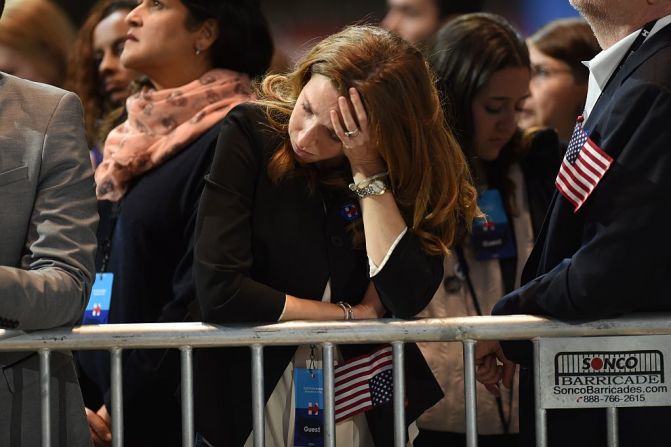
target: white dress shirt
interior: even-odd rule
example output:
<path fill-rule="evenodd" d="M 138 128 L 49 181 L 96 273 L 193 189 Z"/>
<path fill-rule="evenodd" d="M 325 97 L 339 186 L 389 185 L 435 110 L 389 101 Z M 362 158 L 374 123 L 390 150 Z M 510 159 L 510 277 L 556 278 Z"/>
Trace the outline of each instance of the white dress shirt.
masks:
<path fill-rule="evenodd" d="M 590 70 L 587 97 L 583 116 L 586 121 L 593 108 L 614 71 L 633 43 L 636 39 L 641 30 L 639 29 L 625 37 L 609 48 L 599 53 L 590 61 L 583 62 Z M 649 34 L 649 38 L 663 28 L 671 23 L 671 14 L 659 19 Z"/>

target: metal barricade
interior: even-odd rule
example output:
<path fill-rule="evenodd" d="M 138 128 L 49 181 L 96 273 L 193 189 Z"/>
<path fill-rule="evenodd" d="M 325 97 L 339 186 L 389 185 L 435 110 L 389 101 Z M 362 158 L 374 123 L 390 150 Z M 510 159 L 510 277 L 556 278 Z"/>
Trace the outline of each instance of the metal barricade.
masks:
<path fill-rule="evenodd" d="M 633 337 L 554 338 L 538 338 L 534 340 L 537 438 L 537 445 L 547 447 L 547 433 L 545 417 L 545 409 L 568 409 L 605 408 L 607 413 L 607 438 L 609 447 L 617 447 L 619 443 L 617 416 L 617 409 L 623 407 L 652 406 L 671 406 L 671 394 L 668 387 L 671 375 L 665 366 L 667 360 L 671 358 L 671 335 L 649 335 Z"/>
<path fill-rule="evenodd" d="M 670 315 L 657 314 L 576 324 L 529 316 L 438 318 L 411 320 L 385 320 L 329 322 L 291 322 L 256 326 L 244 325 L 211 325 L 199 323 L 176 323 L 91 326 L 27 333 L 0 330 L 0 352 L 15 351 L 36 351 L 40 354 L 42 409 L 42 446 L 50 446 L 49 393 L 49 355 L 52 350 L 110 350 L 111 359 L 113 446 L 123 446 L 122 351 L 126 349 L 177 349 L 181 350 L 183 445 L 189 447 L 194 445 L 192 349 L 199 348 L 249 346 L 252 352 L 252 394 L 254 446 L 264 446 L 263 350 L 264 346 L 285 346 L 307 344 L 321 344 L 323 352 L 325 419 L 325 446 L 335 446 L 334 397 L 334 348 L 340 344 L 391 343 L 393 347 L 394 417 L 395 447 L 406 446 L 404 406 L 405 395 L 403 361 L 405 342 L 463 342 L 464 349 L 467 446 L 477 447 L 476 394 L 474 356 L 476 342 L 480 340 L 534 340 L 536 366 L 541 357 L 557 355 L 549 346 L 560 338 L 559 343 L 567 343 L 566 338 L 573 338 L 582 351 L 597 352 L 596 348 L 581 349 L 585 343 L 599 343 L 597 338 L 575 338 L 627 336 L 627 340 L 645 344 L 644 335 L 671 335 Z M 537 413 L 538 445 L 545 445 L 545 408 L 555 408 L 540 398 Z M 617 430 L 616 409 L 609 411 L 610 446 L 617 446 Z M 540 388 L 544 375 L 552 378 L 558 371 L 536 368 L 536 384 Z M 663 363 L 670 351 L 655 348 L 645 349 L 658 352 Z M 617 353 L 627 352 L 620 343 Z M 618 357 L 610 363 L 618 364 Z M 627 360 L 619 360 L 625 367 Z M 619 405 L 601 405 L 613 408 Z M 563 353 L 573 352 L 564 348 Z"/>

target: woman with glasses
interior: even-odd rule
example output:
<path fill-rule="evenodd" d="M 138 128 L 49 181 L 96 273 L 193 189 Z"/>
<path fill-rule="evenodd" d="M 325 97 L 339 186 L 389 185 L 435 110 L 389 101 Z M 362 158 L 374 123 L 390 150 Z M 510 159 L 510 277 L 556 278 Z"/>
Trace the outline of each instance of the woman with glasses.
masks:
<path fill-rule="evenodd" d="M 600 50 L 598 43 L 588 24 L 583 19 L 570 19 L 556 20 L 544 26 L 527 40 L 532 69 L 530 86 L 531 96 L 524 104 L 518 118 L 519 125 L 523 128 L 538 127 L 549 127 L 556 130 L 562 142 L 567 143 L 570 138 L 578 115 L 582 113 L 587 93 L 589 70 L 582 62 L 592 59 Z"/>

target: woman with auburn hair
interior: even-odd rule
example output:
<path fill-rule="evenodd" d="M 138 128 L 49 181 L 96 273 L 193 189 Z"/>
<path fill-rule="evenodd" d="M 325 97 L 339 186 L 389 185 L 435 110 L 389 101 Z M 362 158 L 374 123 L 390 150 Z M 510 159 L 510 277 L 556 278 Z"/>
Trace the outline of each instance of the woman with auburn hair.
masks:
<path fill-rule="evenodd" d="M 129 27 L 125 21 L 126 14 L 136 7 L 137 2 L 128 0 L 102 0 L 97 3 L 80 29 L 70 61 L 69 71 L 66 87 L 78 94 L 82 102 L 88 142 L 92 150 L 92 160 L 95 167 L 103 160 L 99 146 L 104 142 L 106 135 L 101 133 L 101 121 L 113 110 L 122 107 L 129 94 L 129 86 L 139 75 L 123 66 L 120 59 Z"/>
<path fill-rule="evenodd" d="M 194 270 L 198 297 L 204 321 L 214 323 L 376 319 L 384 316 L 411 317 L 429 302 L 442 277 L 442 259 L 459 232 L 471 222 L 478 209 L 466 162 L 445 123 L 430 71 L 420 51 L 394 34 L 373 26 L 352 26 L 319 42 L 289 74 L 267 76 L 261 85 L 257 103 L 236 107 L 224 122 L 198 213 Z M 202 350 L 196 352 L 195 387 L 196 427 L 203 445 L 242 446 L 252 440 L 250 358 L 247 348 Z M 306 360 L 321 362 L 321 351 L 313 346 L 265 348 L 266 436 L 270 445 L 290 445 L 321 441 L 304 438 L 305 427 L 317 427 L 312 436 L 321 437 L 320 422 L 308 418 L 300 406 Z M 393 439 L 391 401 L 364 413 L 339 412 L 339 398 L 336 394 L 337 445 L 392 445 Z M 442 396 L 415 344 L 408 344 L 406 353 L 407 417 L 409 423 Z M 372 346 L 338 346 L 341 361 L 370 353 Z"/>
<path fill-rule="evenodd" d="M 471 168 L 479 193 L 478 204 L 487 219 L 475 221 L 471 235 L 459 239 L 445 260 L 443 285 L 419 317 L 450 317 L 488 315 L 499 298 L 519 284 L 522 268 L 532 249 L 534 237 L 538 232 L 554 189 L 553 182 L 561 159 L 556 134 L 552 131 L 530 135 L 522 133 L 516 123 L 516 114 L 529 93 L 530 63 L 526 44 L 517 31 L 502 17 L 490 14 L 470 14 L 455 19 L 440 30 L 432 54 L 431 63 L 438 77 L 438 87 L 444 98 L 446 113 Z M 420 347 L 445 394 L 445 398 L 418 419 L 419 434 L 414 446 L 465 445 L 465 420 L 462 346 L 456 343 L 420 343 Z M 501 390 L 500 397 L 494 397 L 481 386 L 477 395 L 478 444 L 484 446 L 516 446 L 518 427 L 516 390 Z"/>
<path fill-rule="evenodd" d="M 597 40 L 588 24 L 581 18 L 558 19 L 542 27 L 527 40 L 529 48 L 532 71 L 530 86 L 531 96 L 523 105 L 523 109 L 519 116 L 519 123 L 522 128 L 541 127 L 550 127 L 558 132 L 560 140 L 567 144 L 573 131 L 577 116 L 582 114 L 587 96 L 589 69 L 581 62 L 590 60 L 601 51 Z"/>

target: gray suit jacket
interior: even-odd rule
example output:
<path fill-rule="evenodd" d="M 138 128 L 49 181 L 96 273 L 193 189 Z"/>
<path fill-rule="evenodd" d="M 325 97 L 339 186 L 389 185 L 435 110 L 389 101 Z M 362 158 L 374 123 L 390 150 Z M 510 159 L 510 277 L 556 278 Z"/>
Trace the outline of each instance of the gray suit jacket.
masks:
<path fill-rule="evenodd" d="M 85 308 L 95 270 L 94 257 L 96 238 L 97 213 L 91 165 L 84 133 L 81 106 L 76 95 L 51 87 L 28 82 L 0 73 L 0 327 L 31 330 L 75 324 L 81 317 Z"/>
<path fill-rule="evenodd" d="M 45 329 L 76 324 L 84 312 L 95 272 L 94 263 L 97 217 L 93 178 L 84 131 L 81 105 L 76 95 L 56 88 L 26 81 L 0 73 L 0 328 L 27 330 Z M 39 439 L 39 381 L 36 372 L 36 356 L 23 353 L 4 353 L 0 352 L 0 367 L 5 377 L 0 383 L 0 445 L 31 445 Z M 85 445 L 84 439 L 79 440 L 82 430 L 87 433 L 80 393 L 70 353 L 54 353 L 51 364 L 55 406 L 53 414 L 55 445 Z"/>

